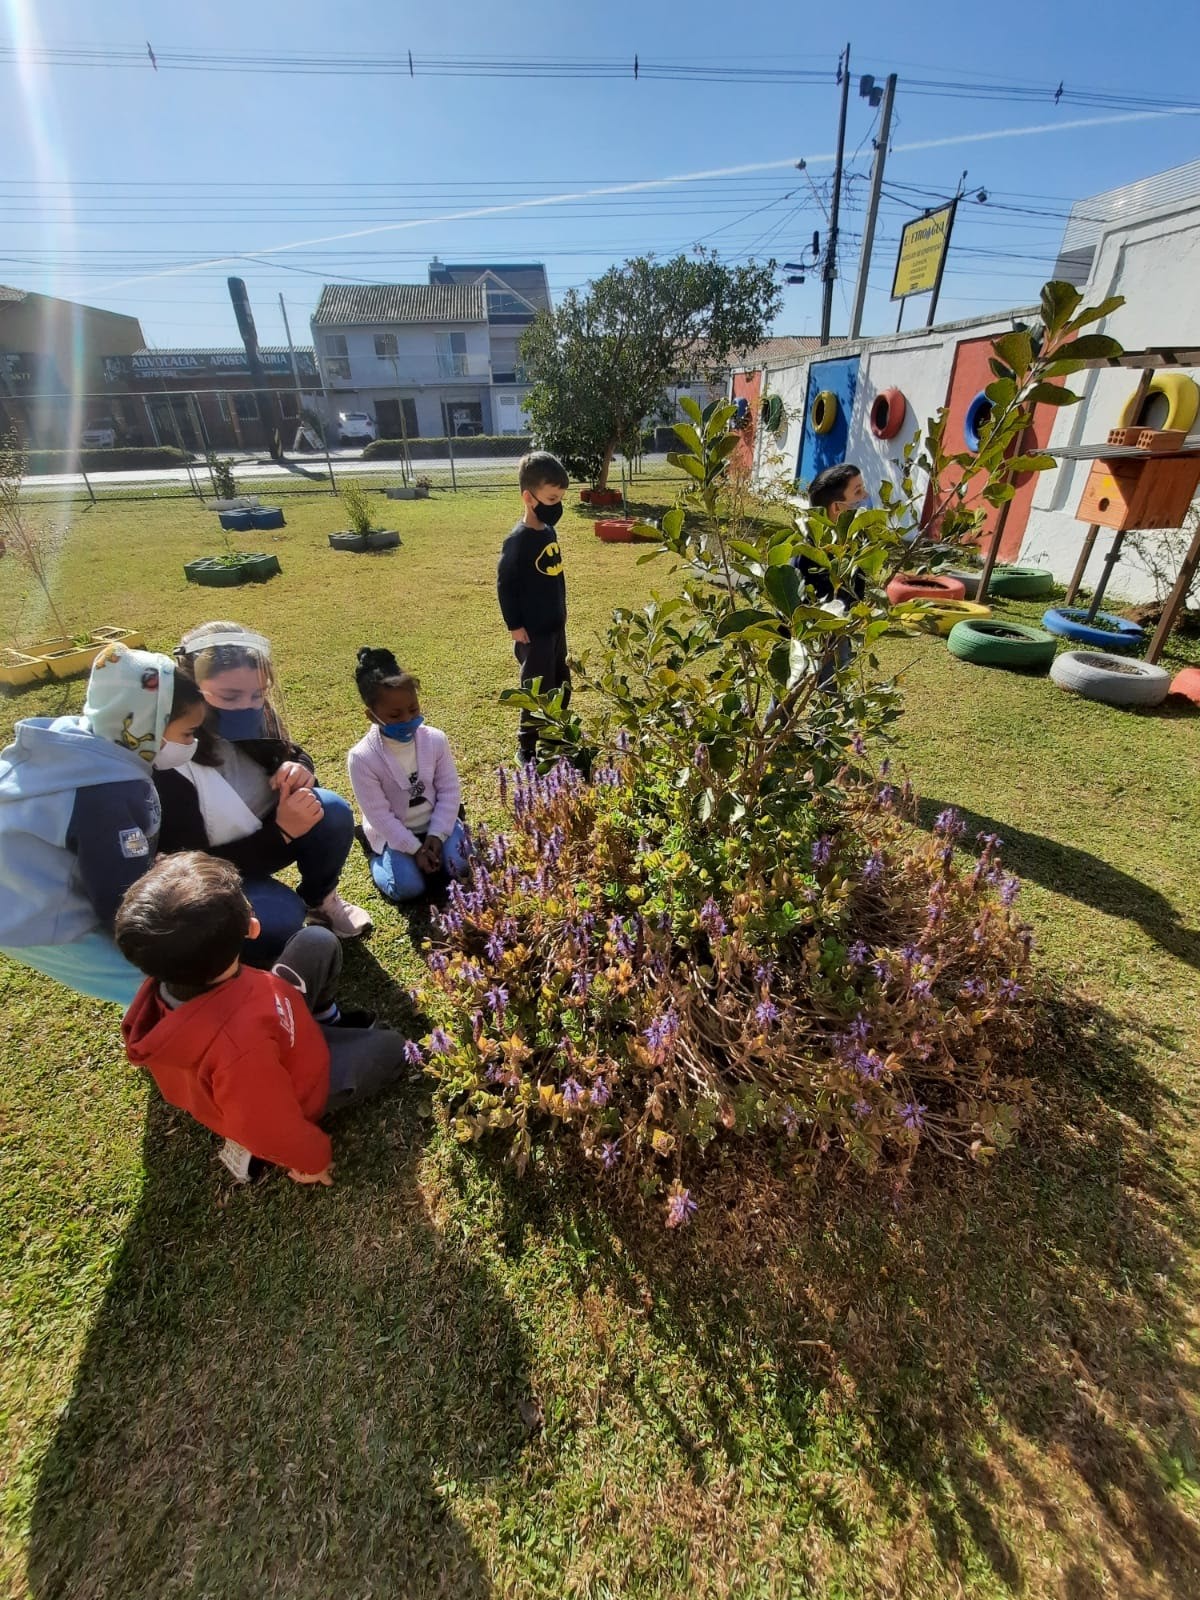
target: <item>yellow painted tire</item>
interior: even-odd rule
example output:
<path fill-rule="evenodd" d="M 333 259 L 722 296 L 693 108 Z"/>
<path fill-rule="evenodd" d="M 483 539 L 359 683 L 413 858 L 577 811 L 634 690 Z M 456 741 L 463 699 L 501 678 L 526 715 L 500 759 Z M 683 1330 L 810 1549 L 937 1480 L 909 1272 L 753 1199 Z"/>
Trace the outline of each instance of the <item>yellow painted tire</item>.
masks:
<path fill-rule="evenodd" d="M 986 605 L 965 600 L 960 601 L 930 602 L 920 613 L 912 612 L 901 619 L 903 626 L 910 631 L 917 632 L 929 631 L 929 623 L 940 636 L 948 636 L 952 628 L 959 622 L 986 620 L 992 616 L 991 608 Z"/>
<path fill-rule="evenodd" d="M 1150 383 L 1146 398 L 1156 394 L 1166 397 L 1168 407 L 1166 418 L 1159 425 L 1162 429 L 1190 431 L 1200 410 L 1200 391 L 1195 380 L 1188 375 L 1180 372 L 1164 371 L 1156 374 Z M 1119 422 L 1119 427 L 1133 427 L 1139 425 L 1135 410 L 1136 388 L 1126 400 Z"/>
<path fill-rule="evenodd" d="M 820 391 L 815 398 L 810 409 L 810 423 L 813 434 L 823 436 L 831 432 L 837 422 L 840 408 L 837 396 L 831 391 Z"/>

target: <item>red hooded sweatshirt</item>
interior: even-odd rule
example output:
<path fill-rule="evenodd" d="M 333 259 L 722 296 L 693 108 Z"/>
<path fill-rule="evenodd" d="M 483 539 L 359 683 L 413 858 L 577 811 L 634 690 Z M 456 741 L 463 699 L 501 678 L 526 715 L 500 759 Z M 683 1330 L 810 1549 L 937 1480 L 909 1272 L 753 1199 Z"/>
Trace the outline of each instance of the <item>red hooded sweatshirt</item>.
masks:
<path fill-rule="evenodd" d="M 164 1098 L 221 1136 L 233 1139 L 259 1158 L 309 1175 L 324 1171 L 331 1161 L 331 1140 L 316 1124 L 328 1101 L 330 1056 L 326 1041 L 296 988 L 272 974 L 244 967 L 232 978 L 173 1009 L 162 1000 L 157 982 L 148 978 L 139 989 L 121 1025 L 129 1060 L 151 1072 Z"/>

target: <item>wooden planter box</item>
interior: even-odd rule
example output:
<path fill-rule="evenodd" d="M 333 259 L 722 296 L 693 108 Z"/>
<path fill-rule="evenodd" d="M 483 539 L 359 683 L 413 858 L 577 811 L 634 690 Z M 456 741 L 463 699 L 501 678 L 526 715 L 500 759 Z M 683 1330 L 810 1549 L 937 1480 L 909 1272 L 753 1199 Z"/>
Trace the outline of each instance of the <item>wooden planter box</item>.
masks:
<path fill-rule="evenodd" d="M 634 521 L 627 519 L 607 519 L 594 522 L 594 530 L 597 537 L 605 542 L 633 542 Z"/>
<path fill-rule="evenodd" d="M 88 671 L 103 648 L 110 643 L 119 642 L 131 648 L 141 648 L 145 640 L 141 632 L 111 627 L 102 627 L 91 631 L 88 644 L 80 645 L 70 638 L 57 638 L 33 643 L 20 650 L 0 651 L 0 683 L 8 687 L 18 687 L 49 678 L 66 679 Z"/>
<path fill-rule="evenodd" d="M 400 534 L 393 530 L 372 530 L 364 535 L 348 531 L 332 533 L 327 536 L 330 547 L 334 549 L 359 553 L 366 553 L 395 548 L 401 545 Z"/>
<path fill-rule="evenodd" d="M 268 554 L 248 554 L 238 558 L 234 564 L 229 564 L 222 558 L 202 558 L 184 565 L 186 580 L 208 587 L 228 587 L 239 586 L 249 582 L 264 582 L 281 571 L 278 558 Z"/>
<path fill-rule="evenodd" d="M 608 488 L 603 489 L 590 488 L 580 491 L 580 498 L 582 502 L 600 507 L 618 505 L 622 503 L 622 495 L 620 491 Z"/>

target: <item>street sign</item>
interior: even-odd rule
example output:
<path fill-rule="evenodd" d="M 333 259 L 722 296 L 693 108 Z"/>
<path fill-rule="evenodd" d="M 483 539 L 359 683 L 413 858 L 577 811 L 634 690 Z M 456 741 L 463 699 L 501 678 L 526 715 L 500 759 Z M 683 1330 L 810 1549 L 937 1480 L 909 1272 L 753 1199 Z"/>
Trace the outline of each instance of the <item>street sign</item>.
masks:
<path fill-rule="evenodd" d="M 952 202 L 938 210 L 929 213 L 906 224 L 903 230 L 896 265 L 891 295 L 893 300 L 932 291 L 937 284 L 947 248 L 956 205 Z"/>

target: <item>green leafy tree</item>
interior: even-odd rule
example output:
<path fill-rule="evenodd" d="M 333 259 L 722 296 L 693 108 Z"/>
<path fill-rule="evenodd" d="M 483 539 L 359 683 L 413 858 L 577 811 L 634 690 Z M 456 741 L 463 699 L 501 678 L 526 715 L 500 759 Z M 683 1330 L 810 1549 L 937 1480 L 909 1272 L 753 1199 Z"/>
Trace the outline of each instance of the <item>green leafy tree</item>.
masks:
<path fill-rule="evenodd" d="M 644 418 L 656 411 L 669 384 L 688 372 L 714 377 L 727 367 L 729 356 L 762 342 L 782 300 L 771 263 L 730 267 L 704 252 L 660 263 L 642 256 L 610 269 L 581 293 L 570 290 L 555 311 L 542 314 L 524 336 L 520 353 L 534 384 L 526 403 L 535 436 L 576 475 L 604 488 L 615 453 L 638 454 Z"/>

